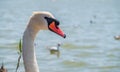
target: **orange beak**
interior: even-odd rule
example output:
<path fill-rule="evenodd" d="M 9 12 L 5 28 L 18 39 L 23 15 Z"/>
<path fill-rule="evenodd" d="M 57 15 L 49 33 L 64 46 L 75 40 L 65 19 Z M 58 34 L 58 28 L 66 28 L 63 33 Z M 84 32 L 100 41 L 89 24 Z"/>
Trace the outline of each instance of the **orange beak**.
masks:
<path fill-rule="evenodd" d="M 59 35 L 63 37 L 64 39 L 66 36 L 60 28 L 56 25 L 54 21 L 49 25 L 49 29 Z"/>

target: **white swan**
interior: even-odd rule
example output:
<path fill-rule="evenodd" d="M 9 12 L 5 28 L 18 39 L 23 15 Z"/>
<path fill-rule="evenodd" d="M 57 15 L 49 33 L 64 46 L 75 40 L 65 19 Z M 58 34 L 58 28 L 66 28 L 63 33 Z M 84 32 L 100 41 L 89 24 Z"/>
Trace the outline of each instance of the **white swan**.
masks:
<path fill-rule="evenodd" d="M 48 48 L 50 52 L 50 54 L 53 54 L 57 55 L 58 59 L 60 56 L 60 49 L 59 48 L 61 44 L 59 43 L 58 42 L 57 46 L 48 47 Z"/>
<path fill-rule="evenodd" d="M 57 34 L 65 38 L 66 36 L 58 26 L 59 25 L 59 21 L 57 21 L 51 13 L 47 12 L 34 12 L 30 19 L 30 20 L 26 29 L 23 36 L 22 49 L 23 53 L 22 56 L 23 54 L 23 59 L 25 70 L 25 72 L 39 72 L 39 70 L 36 58 L 34 46 L 34 40 L 36 36 L 36 34 L 37 34 L 39 30 L 49 30 L 56 33 Z"/>
<path fill-rule="evenodd" d="M 55 46 L 49 47 L 50 53 L 50 54 L 54 54 L 54 52 L 59 52 L 59 48 L 61 44 L 59 43 L 58 42 L 57 46 Z"/>
<path fill-rule="evenodd" d="M 116 36 L 113 37 L 117 40 L 120 40 L 120 35 L 118 35 Z"/>

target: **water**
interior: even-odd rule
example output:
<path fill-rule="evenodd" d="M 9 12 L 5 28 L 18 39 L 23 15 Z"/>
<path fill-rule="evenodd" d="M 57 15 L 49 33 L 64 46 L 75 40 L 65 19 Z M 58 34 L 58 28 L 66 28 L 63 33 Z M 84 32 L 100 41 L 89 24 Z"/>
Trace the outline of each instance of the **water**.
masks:
<path fill-rule="evenodd" d="M 68 38 L 64 39 L 49 31 L 41 31 L 37 36 L 35 44 L 37 57 L 38 62 L 40 71 L 43 72 L 120 72 L 120 41 L 116 41 L 114 38 L 115 35 L 119 35 L 120 34 L 119 29 L 120 31 L 120 8 L 119 10 L 120 4 L 119 6 L 120 1 L 118 0 L 33 0 L 1 0 L 0 3 L 0 63 L 4 62 L 5 66 L 8 70 L 10 72 L 14 72 L 15 70 L 16 65 L 18 56 L 17 51 L 18 44 L 19 40 L 22 36 L 25 29 L 27 23 L 33 11 L 49 11 L 54 14 L 56 18 L 60 20 L 61 24 L 60 26 L 66 34 Z M 59 42 L 63 43 L 62 44 L 61 49 L 60 47 L 61 53 L 60 58 L 58 58 L 54 55 L 50 55 L 48 50 L 45 48 L 48 46 L 55 45 Z M 21 61 L 20 65 L 19 72 L 24 72 L 23 64 Z"/>

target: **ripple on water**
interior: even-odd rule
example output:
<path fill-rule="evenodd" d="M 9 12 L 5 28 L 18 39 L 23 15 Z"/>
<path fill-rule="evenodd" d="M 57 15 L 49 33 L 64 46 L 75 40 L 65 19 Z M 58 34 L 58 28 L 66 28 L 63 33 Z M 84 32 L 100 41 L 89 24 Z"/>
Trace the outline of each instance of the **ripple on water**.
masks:
<path fill-rule="evenodd" d="M 110 50 L 109 51 L 107 54 L 108 57 L 111 58 L 118 58 L 119 60 L 120 54 L 119 56 L 120 52 L 120 48 L 118 47 L 119 48 L 114 48 Z"/>
<path fill-rule="evenodd" d="M 87 52 L 82 53 L 84 52 L 77 54 L 74 56 L 79 57 L 89 57 L 93 55 L 93 53 Z"/>
<path fill-rule="evenodd" d="M 71 43 L 65 43 L 63 46 L 63 48 L 70 49 L 75 49 L 79 47 L 79 46 L 76 45 Z"/>
<path fill-rule="evenodd" d="M 81 67 L 85 67 L 89 64 L 87 63 L 82 61 L 78 62 L 74 61 L 66 60 L 62 62 L 63 65 L 69 67 L 73 67 L 71 68 L 76 67 L 74 68 Z"/>
<path fill-rule="evenodd" d="M 14 42 L 16 43 L 7 43 L 0 45 L 0 49 L 5 48 L 9 49 L 14 48 L 18 48 L 18 43 Z"/>
<path fill-rule="evenodd" d="M 112 71 L 112 70 L 114 70 L 114 72 L 117 72 L 115 70 L 117 70 L 120 69 L 120 66 L 109 65 L 109 66 L 96 66 L 96 67 L 91 67 L 91 69 L 99 69 L 103 71 L 106 71 L 106 70 Z M 115 69 L 115 70 L 114 70 Z M 120 71 L 120 70 L 119 71 Z"/>
<path fill-rule="evenodd" d="M 72 43 L 65 43 L 63 46 L 63 48 L 68 49 L 90 49 L 97 48 L 97 46 L 95 45 L 76 45 Z"/>

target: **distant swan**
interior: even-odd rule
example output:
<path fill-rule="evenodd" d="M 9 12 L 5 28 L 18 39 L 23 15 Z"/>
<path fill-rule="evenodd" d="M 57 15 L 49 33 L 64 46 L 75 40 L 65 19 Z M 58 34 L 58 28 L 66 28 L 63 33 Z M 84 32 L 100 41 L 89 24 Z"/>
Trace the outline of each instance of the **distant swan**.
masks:
<path fill-rule="evenodd" d="M 120 35 L 118 35 L 116 36 L 113 37 L 117 40 L 120 40 Z"/>
<path fill-rule="evenodd" d="M 50 52 L 50 54 L 54 54 L 58 56 L 56 57 L 60 57 L 60 49 L 59 48 L 61 44 L 59 43 L 58 42 L 57 46 L 48 47 L 48 48 Z"/>
<path fill-rule="evenodd" d="M 28 25 L 24 33 L 22 43 L 23 60 L 25 69 L 25 72 L 39 72 L 39 70 L 36 58 L 34 46 L 34 42 L 36 35 L 37 34 L 39 30 L 49 30 L 63 37 L 64 39 L 66 36 L 58 26 L 59 25 L 59 21 L 55 19 L 53 15 L 51 13 L 47 12 L 34 12 L 30 19 L 30 22 L 29 20 Z"/>

